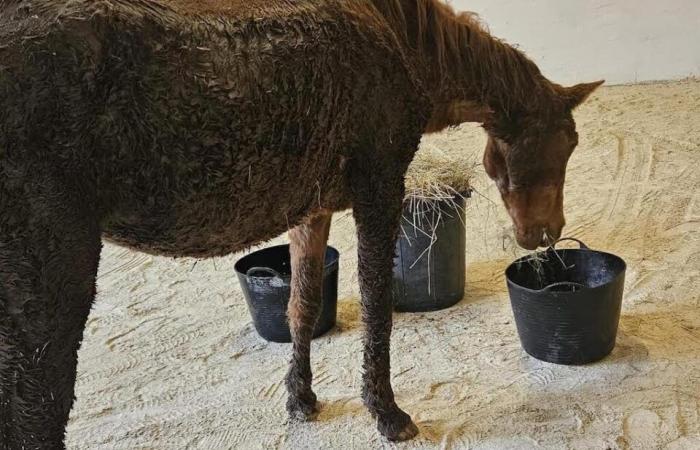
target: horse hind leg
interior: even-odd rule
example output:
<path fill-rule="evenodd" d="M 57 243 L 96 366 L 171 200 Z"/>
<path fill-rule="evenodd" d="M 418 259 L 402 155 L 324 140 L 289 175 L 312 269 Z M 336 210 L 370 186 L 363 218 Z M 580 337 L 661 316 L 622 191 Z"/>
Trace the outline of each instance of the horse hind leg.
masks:
<path fill-rule="evenodd" d="M 0 448 L 47 449 L 64 448 L 65 428 L 73 402 L 78 350 L 87 318 L 95 295 L 95 282 L 101 246 L 100 234 L 96 221 L 91 220 L 61 189 L 37 175 L 33 178 L 42 180 L 43 186 L 24 176 L 10 189 L 8 179 L 0 180 Z"/>
<path fill-rule="evenodd" d="M 315 325 L 320 313 L 322 298 L 323 271 L 326 247 L 330 226 L 331 214 L 314 217 L 290 231 L 290 247 L 292 271 L 292 283 L 288 316 L 293 343 L 293 354 L 286 380 L 288 395 L 287 409 L 291 418 L 298 420 L 309 420 L 317 414 L 316 396 L 312 389 L 312 373 L 310 363 L 310 346 Z"/>

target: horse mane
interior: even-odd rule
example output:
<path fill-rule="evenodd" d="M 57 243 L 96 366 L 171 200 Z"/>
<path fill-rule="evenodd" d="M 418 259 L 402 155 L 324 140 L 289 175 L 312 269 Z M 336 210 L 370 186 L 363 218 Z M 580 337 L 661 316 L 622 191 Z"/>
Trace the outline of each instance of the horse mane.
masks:
<path fill-rule="evenodd" d="M 474 12 L 457 12 L 441 0 L 374 0 L 375 5 L 398 35 L 418 56 L 422 65 L 430 65 L 435 72 L 434 79 L 441 83 L 448 81 L 468 81 L 469 96 L 475 100 L 497 108 L 507 113 L 523 108 L 527 109 L 540 96 L 544 95 L 548 100 L 554 97 L 555 85 L 547 80 L 536 65 L 524 53 L 491 35 Z"/>

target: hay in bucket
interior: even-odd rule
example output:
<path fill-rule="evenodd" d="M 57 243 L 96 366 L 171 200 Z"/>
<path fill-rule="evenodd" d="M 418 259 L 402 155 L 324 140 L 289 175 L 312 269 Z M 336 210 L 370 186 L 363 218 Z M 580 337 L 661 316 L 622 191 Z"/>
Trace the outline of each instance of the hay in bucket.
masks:
<path fill-rule="evenodd" d="M 416 154 L 409 168 L 405 178 L 406 192 L 404 203 L 406 210 L 411 213 L 413 219 L 408 221 L 424 230 L 427 224 L 433 230 L 438 226 L 441 215 L 453 213 L 457 206 L 454 198 L 467 198 L 471 196 L 471 183 L 478 163 L 471 157 L 462 153 L 445 151 L 431 144 L 424 144 Z"/>
<path fill-rule="evenodd" d="M 406 193 L 404 201 L 404 214 L 401 230 L 402 237 L 412 245 L 411 235 L 416 236 L 423 235 L 430 238 L 430 244 L 413 263 L 412 267 L 423 257 L 430 257 L 431 251 L 438 235 L 437 230 L 444 218 L 458 216 L 462 222 L 461 200 L 471 197 L 471 182 L 478 164 L 473 158 L 462 152 L 447 152 L 432 144 L 424 143 L 416 154 L 406 175 Z"/>
<path fill-rule="evenodd" d="M 406 175 L 406 198 L 413 197 L 424 197 L 428 199 L 443 199 L 448 195 L 460 194 L 467 196 L 471 190 L 471 182 L 474 176 L 478 163 L 470 156 L 459 152 L 442 150 L 433 144 L 424 143 L 416 153 Z"/>

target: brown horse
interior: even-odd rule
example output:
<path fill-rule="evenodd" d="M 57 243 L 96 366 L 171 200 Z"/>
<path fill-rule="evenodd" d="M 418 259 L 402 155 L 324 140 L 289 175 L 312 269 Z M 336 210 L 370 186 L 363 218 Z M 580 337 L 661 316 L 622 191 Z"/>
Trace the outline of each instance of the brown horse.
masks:
<path fill-rule="evenodd" d="M 310 338 L 319 307 L 322 260 L 332 213 L 352 207 L 357 226 L 362 315 L 366 324 L 363 398 L 383 435 L 396 441 L 410 438 L 418 432 L 410 417 L 396 405 L 390 381 L 389 343 L 392 325 L 390 290 L 393 254 L 404 192 L 403 177 L 423 134 L 468 121 L 482 122 L 489 136 L 484 167 L 498 185 L 515 225 L 518 243 L 532 250 L 546 237 L 557 238 L 563 225 L 562 190 L 567 161 L 578 141 L 571 111 L 594 90 L 598 83 L 565 88 L 548 81 L 522 53 L 487 34 L 470 15 L 458 15 L 437 0 L 0 0 L 0 444 L 6 448 L 60 448 L 73 399 L 78 348 L 93 300 L 102 238 L 158 255 L 210 257 L 236 252 L 292 229 L 293 285 L 289 316 L 293 337 L 293 357 L 287 378 L 289 414 L 296 418 L 311 418 L 317 408 L 309 360 Z"/>

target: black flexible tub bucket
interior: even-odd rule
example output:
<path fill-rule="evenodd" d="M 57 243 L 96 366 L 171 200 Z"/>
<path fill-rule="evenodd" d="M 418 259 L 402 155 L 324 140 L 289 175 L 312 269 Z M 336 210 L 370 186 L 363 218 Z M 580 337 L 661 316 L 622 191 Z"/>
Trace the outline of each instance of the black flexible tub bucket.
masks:
<path fill-rule="evenodd" d="M 393 293 L 394 310 L 401 312 L 420 312 L 441 310 L 453 306 L 463 298 L 465 285 L 465 200 L 469 195 L 455 195 L 453 199 L 424 202 L 407 202 L 404 208 L 401 229 L 396 245 L 393 274 Z"/>
<path fill-rule="evenodd" d="M 506 269 L 507 283 L 518 332 L 524 350 L 535 358 L 552 363 L 572 365 L 587 364 L 601 359 L 608 355 L 614 348 L 622 301 L 626 264 L 620 257 L 608 253 L 591 250 L 578 240 L 568 238 L 558 241 L 571 240 L 579 243 L 580 249 L 551 249 L 518 259 Z"/>
<path fill-rule="evenodd" d="M 235 269 L 257 331 L 262 338 L 273 342 L 291 342 L 291 335 L 287 320 L 287 309 L 290 296 L 291 269 L 289 245 L 281 245 L 260 250 L 241 258 L 235 265 Z M 335 326 L 336 321 L 339 254 L 337 250 L 329 246 L 326 251 L 323 279 L 323 297 L 321 311 L 315 327 L 313 337 L 321 336 Z"/>

